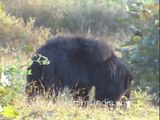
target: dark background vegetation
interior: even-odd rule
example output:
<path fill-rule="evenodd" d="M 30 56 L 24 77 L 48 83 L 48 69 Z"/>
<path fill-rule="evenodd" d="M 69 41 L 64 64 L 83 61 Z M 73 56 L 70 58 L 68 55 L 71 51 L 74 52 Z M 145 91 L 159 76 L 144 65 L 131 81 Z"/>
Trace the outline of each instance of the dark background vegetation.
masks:
<path fill-rule="evenodd" d="M 16 61 L 24 63 L 33 52 L 49 38 L 58 35 L 63 35 L 76 34 L 111 41 L 114 45 L 117 52 L 121 56 L 123 60 L 127 62 L 131 69 L 133 73 L 134 81 L 132 85 L 134 89 L 146 91 L 153 96 L 154 103 L 158 104 L 159 98 L 159 2 L 156 0 L 136 0 L 89 0 L 20 0 L 0 0 L 0 54 L 1 62 L 0 73 L 6 74 L 12 70 L 12 74 L 23 75 L 23 73 L 19 73 L 15 64 L 11 66 L 7 66 L 6 68 L 1 67 L 7 62 L 6 59 L 12 57 L 13 57 L 16 63 Z M 12 81 L 17 78 L 8 77 L 9 80 Z M 0 93 L 0 98 L 3 98 Z"/>

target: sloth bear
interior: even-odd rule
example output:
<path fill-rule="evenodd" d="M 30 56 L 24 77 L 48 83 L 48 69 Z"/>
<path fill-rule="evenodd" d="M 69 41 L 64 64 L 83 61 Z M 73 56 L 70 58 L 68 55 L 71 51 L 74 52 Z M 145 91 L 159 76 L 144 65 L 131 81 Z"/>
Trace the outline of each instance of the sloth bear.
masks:
<path fill-rule="evenodd" d="M 111 47 L 107 43 L 103 41 L 86 38 L 74 36 L 75 37 L 64 37 L 59 37 L 52 39 L 48 40 L 47 43 L 37 50 L 35 54 L 31 60 L 32 62 L 27 69 L 28 73 L 27 78 L 27 84 L 26 89 L 29 96 L 33 96 L 37 94 L 47 92 L 51 95 L 57 96 L 59 92 L 63 90 L 66 87 L 68 87 L 73 95 L 74 99 L 82 98 L 84 100 L 88 100 L 88 95 L 91 88 L 93 85 L 95 88 L 95 99 L 100 101 L 107 100 L 117 101 L 123 96 L 130 98 L 130 87 L 132 79 L 131 73 L 128 68 L 114 53 Z"/>

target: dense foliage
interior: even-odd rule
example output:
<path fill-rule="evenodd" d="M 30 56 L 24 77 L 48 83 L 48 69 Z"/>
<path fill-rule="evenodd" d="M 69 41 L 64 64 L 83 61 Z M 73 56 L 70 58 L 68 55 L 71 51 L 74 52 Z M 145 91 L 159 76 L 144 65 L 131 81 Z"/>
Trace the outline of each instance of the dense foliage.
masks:
<path fill-rule="evenodd" d="M 127 11 L 130 13 L 129 20 L 131 21 L 131 25 L 135 30 L 135 35 L 127 40 L 123 41 L 122 46 L 123 55 L 126 60 L 130 63 L 133 70 L 135 81 L 135 85 L 138 85 L 142 87 L 140 88 L 146 89 L 150 88 L 152 92 L 154 92 L 158 91 L 159 86 L 158 81 L 159 83 L 159 22 L 158 18 L 159 10 L 159 5 L 155 3 L 154 4 L 148 3 L 136 3 L 138 4 L 134 4 L 134 9 L 133 6 L 128 6 L 129 10 Z"/>
<path fill-rule="evenodd" d="M 118 34 L 123 34 L 124 31 L 127 34 L 131 34 L 131 33 L 128 21 L 121 21 L 123 17 L 125 17 L 126 12 L 125 3 L 117 2 L 119 1 L 114 2 L 103 0 L 101 2 L 97 1 L 89 0 L 70 0 L 66 1 L 60 0 L 46 0 L 42 2 L 42 0 L 34 0 L 37 2 L 33 2 L 28 0 L 18 1 L 20 0 L 15 0 L 15 2 L 10 3 L 10 0 L 2 0 L 4 4 L 4 9 L 8 11 L 13 15 L 17 16 L 18 17 L 22 17 L 26 23 L 30 18 L 30 17 L 35 18 L 35 25 L 38 26 L 43 26 L 51 28 L 51 33 L 56 34 L 60 32 L 64 33 L 65 32 L 78 33 L 86 35 L 91 34 L 97 37 L 106 36 L 104 37 L 111 36 L 115 39 L 122 39 L 122 37 Z M 13 6 L 17 5 L 17 7 L 16 8 Z"/>

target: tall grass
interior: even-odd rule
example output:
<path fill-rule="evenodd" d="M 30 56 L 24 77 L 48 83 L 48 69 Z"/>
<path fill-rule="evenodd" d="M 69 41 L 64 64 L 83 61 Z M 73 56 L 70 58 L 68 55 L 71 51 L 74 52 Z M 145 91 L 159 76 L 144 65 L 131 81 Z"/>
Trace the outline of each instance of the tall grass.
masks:
<path fill-rule="evenodd" d="M 14 18 L 16 17 L 10 15 L 4 11 L 3 10 L 0 14 L 0 22 L 1 20 L 0 27 L 0 57 L 1 57 L 8 54 L 9 52 L 10 56 L 13 52 L 13 54 L 18 51 L 22 51 L 25 53 L 29 53 L 37 49 L 37 46 L 41 45 L 50 35 L 50 30 L 46 28 L 40 27 L 38 28 L 34 28 L 34 20 L 32 19 L 30 19 L 30 21 L 26 23 L 24 23 L 22 19 L 18 18 Z"/>
<path fill-rule="evenodd" d="M 115 33 L 119 40 L 122 40 L 123 38 L 121 34 L 128 35 L 132 34 L 131 33 L 129 22 L 130 21 L 126 21 L 126 2 L 118 1 L 117 0 L 113 1 L 101 0 L 102 1 L 86 0 L 71 0 L 67 1 L 61 0 L 35 0 L 34 2 L 29 0 L 16 0 L 13 2 L 8 1 L 10 0 L 1 0 L 5 7 L 4 8 L 10 13 L 18 17 L 22 17 L 26 23 L 28 21 L 30 17 L 35 18 L 36 18 L 35 25 L 38 26 L 44 26 L 48 28 L 51 28 L 51 32 L 55 34 L 59 32 L 68 32 L 74 34 L 85 34 L 83 35 L 90 34 L 100 37 L 103 36 L 108 37 L 106 36 L 111 36 L 115 35 Z M 115 36 L 114 39 L 118 39 Z"/>

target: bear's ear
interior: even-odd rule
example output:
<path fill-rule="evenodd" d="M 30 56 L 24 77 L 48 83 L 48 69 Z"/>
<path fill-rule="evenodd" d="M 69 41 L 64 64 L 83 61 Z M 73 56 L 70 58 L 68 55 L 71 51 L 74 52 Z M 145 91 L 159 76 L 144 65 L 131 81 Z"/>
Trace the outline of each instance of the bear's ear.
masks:
<path fill-rule="evenodd" d="M 125 87 L 126 89 L 130 87 L 133 77 L 132 78 L 131 74 L 127 74 L 125 78 Z"/>

